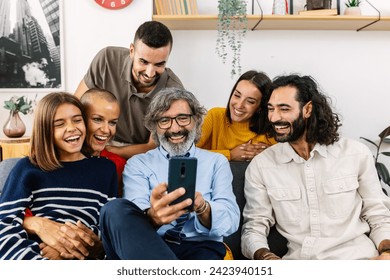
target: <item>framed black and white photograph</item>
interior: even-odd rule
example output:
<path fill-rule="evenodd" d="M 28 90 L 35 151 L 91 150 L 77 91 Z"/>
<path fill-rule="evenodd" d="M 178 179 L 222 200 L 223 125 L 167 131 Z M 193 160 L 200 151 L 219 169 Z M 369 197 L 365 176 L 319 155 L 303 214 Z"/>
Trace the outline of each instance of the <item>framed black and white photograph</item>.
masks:
<path fill-rule="evenodd" d="M 62 8 L 62 0 L 0 0 L 0 92 L 35 91 L 53 91 L 53 89 L 64 90 L 64 66 L 62 40 L 62 22 L 61 18 Z"/>

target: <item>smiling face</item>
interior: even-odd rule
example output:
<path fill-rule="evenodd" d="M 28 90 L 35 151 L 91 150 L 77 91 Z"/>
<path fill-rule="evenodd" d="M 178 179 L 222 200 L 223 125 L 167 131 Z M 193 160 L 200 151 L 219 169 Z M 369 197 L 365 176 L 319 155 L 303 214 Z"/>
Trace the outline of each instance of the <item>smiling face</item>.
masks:
<path fill-rule="evenodd" d="M 131 44 L 130 49 L 130 56 L 133 62 L 132 72 L 132 76 L 135 84 L 137 88 L 140 92 L 147 92 L 151 90 L 151 87 L 155 86 L 161 74 L 165 71 L 165 67 L 170 53 L 171 48 L 170 44 L 166 46 L 159 48 L 152 48 L 143 43 L 140 39 L 135 44 Z"/>
<path fill-rule="evenodd" d="M 119 104 L 116 102 L 110 102 L 105 99 L 91 94 L 90 99 L 86 105 L 87 120 L 88 120 L 87 138 L 86 141 L 88 145 L 93 151 L 93 155 L 97 156 L 104 149 L 106 145 L 115 134 L 116 132 L 116 128 L 120 112 Z"/>
<path fill-rule="evenodd" d="M 272 93 L 268 103 L 268 117 L 276 133 L 275 140 L 279 142 L 295 142 L 299 140 L 304 140 L 304 138 L 306 127 L 306 119 L 310 117 L 311 111 L 311 101 L 301 108 L 300 104 L 296 99 L 297 89 L 289 86 L 276 88 Z"/>
<path fill-rule="evenodd" d="M 251 82 L 247 80 L 241 80 L 237 85 L 231 97 L 229 102 L 230 112 L 230 116 L 233 122 L 245 122 L 249 120 L 260 107 L 261 99 L 262 95 L 258 88 Z"/>
<path fill-rule="evenodd" d="M 170 128 L 166 129 L 161 129 L 157 124 L 157 135 L 160 143 L 163 147 L 171 156 L 175 156 L 184 155 L 189 149 L 194 142 L 196 135 L 195 122 L 192 118 L 191 121 L 188 125 L 184 126 L 179 126 L 175 120 L 172 120 L 172 124 Z M 175 117 L 179 115 L 188 115 L 192 114 L 191 110 L 186 100 L 177 100 L 173 102 L 168 110 L 160 116 L 160 118 L 165 117 L 171 118 Z"/>
<path fill-rule="evenodd" d="M 85 138 L 86 128 L 83 119 L 82 114 L 79 108 L 73 105 L 68 103 L 64 103 L 58 107 L 54 116 L 54 144 L 58 152 L 60 161 L 74 161 L 79 160 L 84 157 L 81 152 L 80 153 Z"/>

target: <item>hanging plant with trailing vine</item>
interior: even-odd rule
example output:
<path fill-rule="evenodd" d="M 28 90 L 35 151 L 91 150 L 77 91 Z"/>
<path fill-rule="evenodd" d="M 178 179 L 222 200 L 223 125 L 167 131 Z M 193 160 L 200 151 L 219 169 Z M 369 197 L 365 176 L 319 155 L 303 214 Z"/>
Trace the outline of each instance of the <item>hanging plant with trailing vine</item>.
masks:
<path fill-rule="evenodd" d="M 216 45 L 216 51 L 218 55 L 222 60 L 223 63 L 226 63 L 229 52 L 232 56 L 231 61 L 231 73 L 232 77 L 237 74 L 241 75 L 241 63 L 240 59 L 242 43 L 243 38 L 246 34 L 247 30 L 247 16 L 246 18 L 247 5 L 246 1 L 240 0 L 218 0 L 218 24 L 217 29 L 218 31 Z"/>

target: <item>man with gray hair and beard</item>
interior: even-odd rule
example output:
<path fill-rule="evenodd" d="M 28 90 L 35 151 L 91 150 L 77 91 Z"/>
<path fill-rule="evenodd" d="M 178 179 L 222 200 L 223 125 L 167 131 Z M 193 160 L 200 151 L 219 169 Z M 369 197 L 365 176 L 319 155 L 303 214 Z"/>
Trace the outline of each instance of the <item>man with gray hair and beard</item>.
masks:
<path fill-rule="evenodd" d="M 234 233 L 238 229 L 240 214 L 232 188 L 232 175 L 228 161 L 224 156 L 198 148 L 194 145 L 200 137 L 202 121 L 206 111 L 199 103 L 193 94 L 185 90 L 173 88 L 167 88 L 158 93 L 150 103 L 148 112 L 145 118 L 145 123 L 158 147 L 143 154 L 136 155 L 128 160 L 123 173 L 124 193 L 123 199 L 116 199 L 106 204 L 101 211 L 101 226 L 103 244 L 107 255 L 107 259 L 200 259 L 223 259 L 226 253 L 223 237 Z M 189 211 L 185 208 L 192 204 L 192 199 L 188 198 L 176 204 L 171 203 L 185 193 L 185 188 L 179 188 L 171 192 L 167 192 L 168 169 L 169 159 L 178 156 L 189 156 L 197 159 L 196 189 L 193 210 Z M 176 231 L 179 235 L 172 236 L 171 231 Z"/>

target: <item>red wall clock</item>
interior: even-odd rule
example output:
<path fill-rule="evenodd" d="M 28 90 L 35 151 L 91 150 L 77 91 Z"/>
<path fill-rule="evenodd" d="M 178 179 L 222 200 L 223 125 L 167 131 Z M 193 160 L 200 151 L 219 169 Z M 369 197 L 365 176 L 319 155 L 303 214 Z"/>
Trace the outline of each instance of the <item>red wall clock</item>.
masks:
<path fill-rule="evenodd" d="M 120 9 L 124 8 L 130 4 L 133 0 L 95 0 L 96 3 L 105 8 L 114 10 L 116 9 Z"/>

